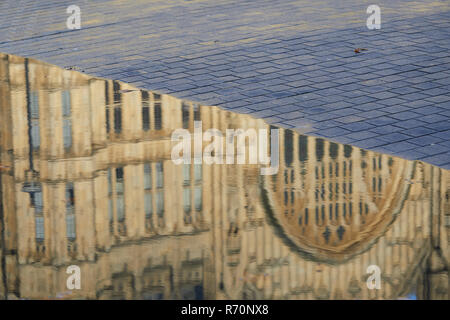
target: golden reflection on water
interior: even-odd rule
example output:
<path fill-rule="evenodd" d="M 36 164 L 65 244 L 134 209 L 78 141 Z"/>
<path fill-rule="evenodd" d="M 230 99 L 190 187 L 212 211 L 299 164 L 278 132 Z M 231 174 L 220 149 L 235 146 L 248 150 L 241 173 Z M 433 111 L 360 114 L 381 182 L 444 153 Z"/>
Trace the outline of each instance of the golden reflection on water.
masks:
<path fill-rule="evenodd" d="M 276 175 L 262 176 L 258 165 L 174 164 L 171 159 L 171 134 L 177 128 L 192 130 L 194 120 L 202 121 L 203 129 L 270 129 L 264 121 L 208 106 L 203 106 L 166 95 L 137 89 L 122 82 L 96 78 L 29 59 L 0 54 L 0 155 L 1 233 L 0 296 L 4 298 L 170 299 L 448 299 L 450 176 L 448 171 L 420 162 L 413 162 L 280 129 L 280 167 Z M 77 264 L 81 269 L 81 290 L 67 290 L 66 267 Z M 381 268 L 381 289 L 369 290 L 366 284 L 370 264 Z"/>

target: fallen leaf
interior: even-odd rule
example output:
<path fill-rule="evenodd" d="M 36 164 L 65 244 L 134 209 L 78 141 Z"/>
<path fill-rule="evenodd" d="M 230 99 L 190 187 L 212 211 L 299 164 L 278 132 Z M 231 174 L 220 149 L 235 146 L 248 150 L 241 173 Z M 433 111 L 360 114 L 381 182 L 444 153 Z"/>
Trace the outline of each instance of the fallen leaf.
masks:
<path fill-rule="evenodd" d="M 353 51 L 356 53 L 360 53 L 362 51 L 366 51 L 369 49 L 363 48 L 357 48 Z"/>

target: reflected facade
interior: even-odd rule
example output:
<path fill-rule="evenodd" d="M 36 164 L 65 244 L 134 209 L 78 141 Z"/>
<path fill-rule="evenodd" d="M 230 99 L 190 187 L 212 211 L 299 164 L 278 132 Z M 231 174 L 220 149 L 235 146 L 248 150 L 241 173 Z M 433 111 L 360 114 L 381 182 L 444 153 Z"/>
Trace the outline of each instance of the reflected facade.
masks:
<path fill-rule="evenodd" d="M 0 296 L 4 298 L 54 299 L 65 292 L 67 298 L 113 299 L 449 299 L 450 175 L 448 171 L 417 161 L 413 162 L 280 129 L 280 168 L 275 176 L 261 176 L 258 165 L 174 164 L 171 160 L 171 133 L 179 127 L 194 131 L 194 121 L 202 121 L 203 129 L 270 129 L 264 121 L 208 106 L 203 106 L 166 95 L 138 89 L 121 82 L 96 78 L 29 59 L 0 54 L 0 155 L 1 233 Z M 81 289 L 66 293 L 66 267 L 77 264 L 81 269 Z M 381 290 L 369 290 L 366 285 L 368 265 L 378 265 L 381 270 Z"/>

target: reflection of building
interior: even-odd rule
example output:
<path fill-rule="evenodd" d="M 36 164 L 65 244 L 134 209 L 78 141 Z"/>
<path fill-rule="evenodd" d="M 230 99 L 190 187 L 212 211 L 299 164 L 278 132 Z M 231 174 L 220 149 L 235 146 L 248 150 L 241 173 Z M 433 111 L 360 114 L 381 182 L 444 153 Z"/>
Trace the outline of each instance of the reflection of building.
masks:
<path fill-rule="evenodd" d="M 193 120 L 203 120 L 203 129 L 216 128 L 224 132 L 226 128 L 266 128 L 263 122 L 249 117 L 181 101 L 172 97 L 139 90 L 119 82 L 99 79 L 13 56 L 1 55 L 0 72 L 0 161 L 1 165 L 2 226 L 1 251 L 6 282 L 0 284 L 0 293 L 32 298 L 52 296 L 65 291 L 66 267 L 71 264 L 80 265 L 82 272 L 82 288 L 76 297 L 144 299 L 181 298 L 396 298 L 414 291 L 419 297 L 448 298 L 448 267 L 450 174 L 446 171 L 421 163 L 414 164 L 407 161 L 299 135 L 287 130 L 282 135 L 280 170 L 277 175 L 261 178 L 257 165 L 175 165 L 170 159 L 172 130 L 179 128 L 193 129 Z M 380 265 L 383 277 L 383 290 L 371 291 L 365 287 L 366 267 L 371 264 Z M 23 187 L 31 181 L 42 186 L 35 189 Z"/>
<path fill-rule="evenodd" d="M 281 224 L 285 234 L 295 245 L 310 246 L 309 250 L 322 252 L 326 256 L 325 260 L 348 258 L 349 253 L 360 250 L 360 246 L 367 245 L 371 236 L 377 237 L 401 209 L 410 185 L 404 181 L 411 179 L 413 162 L 395 161 L 389 157 L 367 151 L 355 149 L 347 145 L 341 145 L 321 139 L 312 139 L 305 136 L 293 135 L 291 131 L 285 131 L 284 140 L 285 151 L 282 155 L 281 173 L 267 180 L 268 194 L 275 193 L 271 200 L 276 217 L 277 223 Z M 361 241 L 363 233 L 367 239 Z"/>

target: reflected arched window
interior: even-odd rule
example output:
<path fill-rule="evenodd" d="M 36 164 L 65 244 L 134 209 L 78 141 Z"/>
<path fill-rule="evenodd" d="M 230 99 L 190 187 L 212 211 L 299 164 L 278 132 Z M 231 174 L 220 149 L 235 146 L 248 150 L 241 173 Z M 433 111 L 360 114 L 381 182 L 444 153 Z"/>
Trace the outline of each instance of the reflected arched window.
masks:
<path fill-rule="evenodd" d="M 342 240 L 343 238 L 343 236 L 345 232 L 345 229 L 342 225 L 336 230 L 339 240 Z"/>
<path fill-rule="evenodd" d="M 324 238 L 326 243 L 328 243 L 330 238 L 331 232 L 328 226 L 325 229 L 325 230 L 322 234 Z"/>

